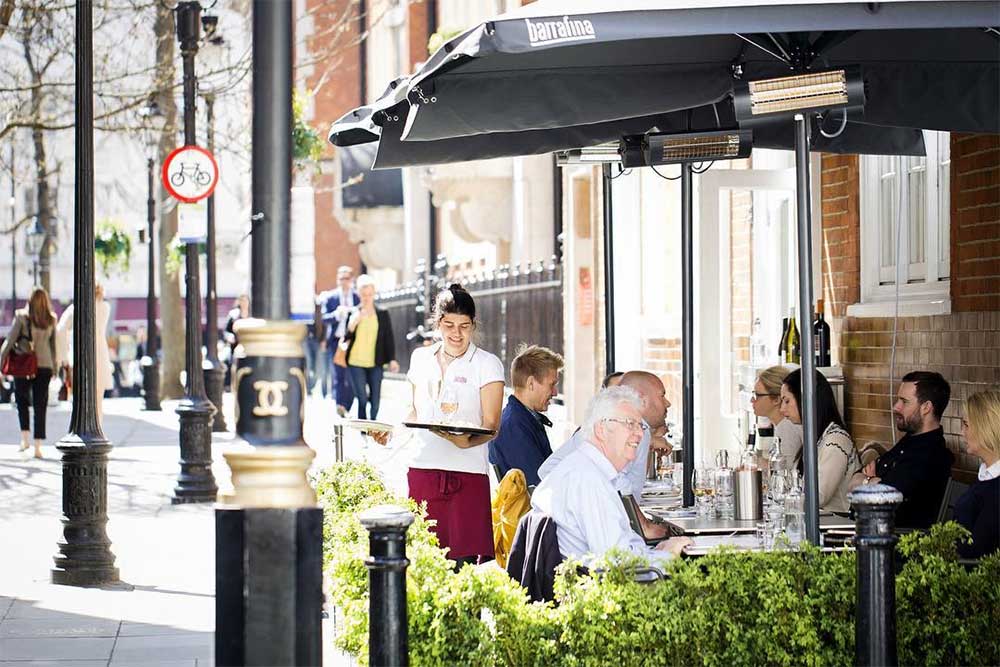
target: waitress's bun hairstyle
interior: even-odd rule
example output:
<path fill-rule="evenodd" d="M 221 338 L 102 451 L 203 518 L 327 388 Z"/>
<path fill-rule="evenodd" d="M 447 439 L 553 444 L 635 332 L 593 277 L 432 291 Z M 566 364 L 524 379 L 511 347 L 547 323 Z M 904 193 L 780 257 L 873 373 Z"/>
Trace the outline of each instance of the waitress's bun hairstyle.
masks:
<path fill-rule="evenodd" d="M 476 317 L 476 308 L 472 296 L 460 285 L 456 283 L 441 291 L 436 298 L 435 307 L 435 322 L 439 322 L 445 315 L 452 314 L 467 315 L 474 324 Z"/>

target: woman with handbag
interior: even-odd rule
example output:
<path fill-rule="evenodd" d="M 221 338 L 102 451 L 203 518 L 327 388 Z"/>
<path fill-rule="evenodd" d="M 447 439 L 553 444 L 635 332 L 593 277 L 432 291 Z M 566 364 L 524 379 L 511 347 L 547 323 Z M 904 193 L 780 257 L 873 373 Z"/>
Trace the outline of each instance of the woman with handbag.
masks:
<path fill-rule="evenodd" d="M 49 383 L 58 364 L 58 358 L 55 338 L 56 320 L 49 297 L 44 288 L 36 287 L 32 292 L 26 309 L 16 310 L 13 324 L 0 352 L 0 367 L 3 373 L 14 376 L 15 397 L 21 433 L 21 452 L 30 447 L 29 414 L 29 404 L 34 408 L 34 458 L 42 458 L 41 445 L 46 436 L 46 412 L 49 395 Z"/>

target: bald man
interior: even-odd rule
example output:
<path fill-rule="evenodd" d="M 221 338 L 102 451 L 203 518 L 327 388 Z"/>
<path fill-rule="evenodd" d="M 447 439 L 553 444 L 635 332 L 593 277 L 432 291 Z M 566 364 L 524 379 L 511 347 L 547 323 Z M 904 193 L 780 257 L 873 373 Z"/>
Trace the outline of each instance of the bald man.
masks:
<path fill-rule="evenodd" d="M 666 430 L 665 422 L 667 411 L 671 404 L 665 395 L 665 388 L 661 380 L 654 374 L 644 371 L 630 371 L 621 376 L 619 384 L 633 389 L 639 394 L 642 404 L 643 435 L 636 452 L 636 458 L 621 470 L 614 483 L 617 490 L 624 495 L 632 495 L 637 500 L 641 495 L 646 476 L 647 457 L 651 446 L 660 449 L 669 447 L 664 438 Z M 579 429 L 567 442 L 560 447 L 539 467 L 538 474 L 543 479 L 561 461 L 579 448 L 583 441 Z"/>

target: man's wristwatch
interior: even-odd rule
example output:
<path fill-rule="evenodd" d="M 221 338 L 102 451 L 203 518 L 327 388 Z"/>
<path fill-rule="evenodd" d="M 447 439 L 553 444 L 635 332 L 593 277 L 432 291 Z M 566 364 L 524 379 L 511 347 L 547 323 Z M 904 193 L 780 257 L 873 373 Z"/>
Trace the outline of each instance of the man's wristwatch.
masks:
<path fill-rule="evenodd" d="M 871 484 L 873 479 L 875 479 L 871 476 L 865 476 L 865 479 L 864 484 L 866 485 Z"/>

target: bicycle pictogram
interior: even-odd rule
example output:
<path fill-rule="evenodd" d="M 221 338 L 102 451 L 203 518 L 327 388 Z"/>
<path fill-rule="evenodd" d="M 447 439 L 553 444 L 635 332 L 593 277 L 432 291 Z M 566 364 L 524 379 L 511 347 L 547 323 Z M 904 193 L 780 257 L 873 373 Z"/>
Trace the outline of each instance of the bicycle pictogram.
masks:
<path fill-rule="evenodd" d="M 212 175 L 208 171 L 202 170 L 198 163 L 188 163 L 180 162 L 178 170 L 174 171 L 170 176 L 170 181 L 173 186 L 181 188 L 189 177 L 199 186 L 204 187 L 209 185 L 212 179 Z"/>

